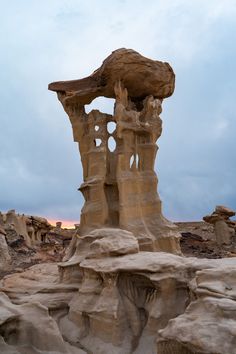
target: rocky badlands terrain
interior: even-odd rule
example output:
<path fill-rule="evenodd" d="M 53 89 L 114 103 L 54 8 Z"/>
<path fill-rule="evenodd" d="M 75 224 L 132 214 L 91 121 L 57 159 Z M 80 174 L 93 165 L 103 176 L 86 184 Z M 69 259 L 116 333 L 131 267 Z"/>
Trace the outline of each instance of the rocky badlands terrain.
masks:
<path fill-rule="evenodd" d="M 15 210 L 10 210 L 6 213 L 0 213 L 0 277 L 16 271 L 20 272 L 34 264 L 44 262 L 61 261 L 65 255 L 66 247 L 70 242 L 76 231 L 75 229 L 62 229 L 62 222 L 58 222 L 56 226 L 54 227 L 44 218 L 36 216 L 28 216 L 16 213 Z"/>
<path fill-rule="evenodd" d="M 236 222 L 231 219 L 236 213 L 223 205 L 217 206 L 213 213 L 204 217 L 204 221 L 188 223 L 172 223 L 162 215 L 162 206 L 157 190 L 158 180 L 153 166 L 158 148 L 156 142 L 162 131 L 162 100 L 174 93 L 175 75 L 169 64 L 145 58 L 135 51 L 122 48 L 113 52 L 91 76 L 78 80 L 51 83 L 48 89 L 55 91 L 71 122 L 74 139 L 78 144 L 83 167 L 83 182 L 80 189 L 86 201 L 81 212 L 79 227 L 70 234 L 71 240 L 66 249 L 61 244 L 60 259 L 53 253 L 49 263 L 42 259 L 39 263 L 25 269 L 14 270 L 14 259 L 12 269 L 13 273 L 3 276 L 0 282 L 0 352 L 8 354 L 72 354 L 76 353 L 105 354 L 236 354 Z M 10 216 L 6 215 L 1 219 L 1 267 L 7 269 L 12 262 L 11 248 L 17 253 L 18 242 L 28 252 L 36 252 L 53 237 L 56 241 L 59 230 L 52 229 L 45 219 L 33 217 L 16 216 L 27 220 L 20 232 Z M 115 99 L 114 114 L 110 115 L 94 110 L 87 114 L 83 108 L 99 95 Z M 10 232 L 18 235 L 15 243 L 11 239 Z"/>

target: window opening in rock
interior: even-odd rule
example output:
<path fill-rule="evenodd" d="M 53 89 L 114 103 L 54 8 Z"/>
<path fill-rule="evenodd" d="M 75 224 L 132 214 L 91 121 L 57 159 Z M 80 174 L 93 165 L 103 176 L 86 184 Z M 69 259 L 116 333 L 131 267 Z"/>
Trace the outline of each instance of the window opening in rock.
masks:
<path fill-rule="evenodd" d="M 95 143 L 96 147 L 98 147 L 102 144 L 102 140 L 100 139 L 95 139 Z"/>
<path fill-rule="evenodd" d="M 130 159 L 130 168 L 131 168 L 134 162 L 134 155 L 132 155 Z"/>
<path fill-rule="evenodd" d="M 116 127 L 116 123 L 111 121 L 107 123 L 107 130 L 109 134 L 111 134 L 115 131 Z"/>
<path fill-rule="evenodd" d="M 111 135 L 108 140 L 108 148 L 110 152 L 114 152 L 116 148 L 116 142 L 115 140 Z"/>
<path fill-rule="evenodd" d="M 93 110 L 98 110 L 103 113 L 112 114 L 113 114 L 114 110 L 114 107 L 115 99 L 110 99 L 103 97 L 98 97 L 92 101 L 89 105 L 85 105 L 85 111 L 87 114 Z"/>
<path fill-rule="evenodd" d="M 139 167 L 139 156 L 140 155 L 136 154 L 136 164 L 137 170 Z"/>
<path fill-rule="evenodd" d="M 95 125 L 95 131 L 98 131 L 99 130 L 99 126 L 97 125 Z"/>

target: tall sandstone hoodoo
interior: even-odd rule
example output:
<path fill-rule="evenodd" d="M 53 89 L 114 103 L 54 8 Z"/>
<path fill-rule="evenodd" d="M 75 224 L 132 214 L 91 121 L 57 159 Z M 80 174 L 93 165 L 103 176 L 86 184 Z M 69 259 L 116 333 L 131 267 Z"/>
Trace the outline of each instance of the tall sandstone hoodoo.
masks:
<path fill-rule="evenodd" d="M 162 133 L 162 122 L 160 118 L 162 100 L 174 92 L 175 75 L 169 64 L 149 59 L 132 50 L 123 48 L 114 51 L 92 75 L 85 79 L 50 83 L 49 89 L 57 92 L 58 97 L 70 119 L 73 131 L 74 141 L 78 142 L 83 168 L 84 181 L 80 188 L 85 199 L 85 203 L 81 213 L 80 235 L 84 236 L 94 230 L 104 228 L 118 228 L 132 232 L 138 240 L 140 250 L 151 251 L 165 251 L 173 253 L 180 253 L 179 242 L 179 236 L 175 226 L 163 217 L 161 209 L 161 203 L 157 190 L 158 181 L 154 168 L 154 164 L 158 147 L 155 143 Z M 87 114 L 84 106 L 100 95 L 115 99 L 114 114 L 112 115 L 93 110 Z"/>
<path fill-rule="evenodd" d="M 174 89 L 174 73 L 168 64 L 150 60 L 131 50 L 119 49 L 111 54 L 92 75 L 84 79 L 50 84 L 49 88 L 57 92 L 60 100 L 71 121 L 75 140 L 79 145 L 84 173 L 84 181 L 80 189 L 85 197 L 85 202 L 81 216 L 81 224 L 67 250 L 64 261 L 58 264 L 37 264 L 23 272 L 6 276 L 0 282 L 0 353 L 17 354 L 27 353 L 56 354 L 231 354 L 236 354 L 236 275 L 235 258 L 211 259 L 188 257 L 172 253 L 179 253 L 179 237 L 174 226 L 162 216 L 160 199 L 157 193 L 157 177 L 154 171 L 154 162 L 157 150 L 156 141 L 161 133 L 162 123 L 160 117 L 162 100 L 172 94 Z M 94 110 L 86 115 L 84 106 L 100 95 L 115 99 L 114 115 L 110 115 Z M 233 213 L 227 208 L 218 205 L 215 212 L 231 229 L 233 224 L 228 218 Z M 216 220 L 215 215 L 211 215 L 209 221 Z M 113 139 L 113 147 L 108 143 Z"/>

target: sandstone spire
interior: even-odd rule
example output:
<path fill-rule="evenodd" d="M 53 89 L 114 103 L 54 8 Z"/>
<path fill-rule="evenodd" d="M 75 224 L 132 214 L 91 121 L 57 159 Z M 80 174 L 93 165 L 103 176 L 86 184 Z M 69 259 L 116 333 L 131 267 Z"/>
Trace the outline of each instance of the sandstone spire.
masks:
<path fill-rule="evenodd" d="M 169 64 L 145 58 L 133 50 L 119 49 L 112 53 L 94 73 L 85 79 L 50 83 L 49 89 L 57 92 L 58 97 L 70 119 L 73 131 L 74 141 L 78 142 L 83 168 L 84 181 L 80 188 L 85 199 L 85 203 L 81 213 L 80 234 L 83 236 L 96 229 L 107 228 L 119 228 L 132 232 L 138 240 L 141 250 L 179 252 L 179 238 L 174 225 L 163 217 L 161 209 L 161 203 L 157 190 L 158 181 L 154 168 L 155 157 L 158 149 L 155 141 L 160 137 L 162 130 L 162 122 L 160 118 L 162 100 L 173 93 L 175 77 L 172 69 Z M 112 115 L 93 110 L 87 114 L 83 106 L 99 96 L 111 97 L 115 98 L 114 114 Z"/>

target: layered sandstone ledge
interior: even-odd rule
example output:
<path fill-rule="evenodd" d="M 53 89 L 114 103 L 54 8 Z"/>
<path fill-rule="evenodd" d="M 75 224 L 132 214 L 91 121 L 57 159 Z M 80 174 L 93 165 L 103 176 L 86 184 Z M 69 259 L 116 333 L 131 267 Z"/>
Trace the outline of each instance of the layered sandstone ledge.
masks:
<path fill-rule="evenodd" d="M 130 353 L 187 354 L 203 353 L 208 354 L 218 353 L 235 354 L 236 292 L 236 271 L 234 258 L 212 260 L 183 257 L 161 252 L 138 252 L 117 257 L 91 258 L 69 268 L 68 276 L 65 281 L 61 281 L 56 265 L 35 265 L 24 273 L 11 275 L 1 281 L 1 300 L 5 315 L 1 325 L 2 347 L 7 349 L 14 348 L 14 353 L 22 353 L 26 344 L 29 348 L 33 346 L 43 353 L 80 353 L 81 347 L 85 352 L 98 354 L 113 353 L 126 354 Z M 9 320 L 17 335 L 13 337 L 9 331 Z M 83 277 L 75 278 L 74 267 L 78 268 L 78 276 L 82 270 Z M 31 331 L 27 330 L 29 322 L 32 326 Z M 73 349 L 66 349 L 69 342 Z"/>

